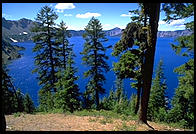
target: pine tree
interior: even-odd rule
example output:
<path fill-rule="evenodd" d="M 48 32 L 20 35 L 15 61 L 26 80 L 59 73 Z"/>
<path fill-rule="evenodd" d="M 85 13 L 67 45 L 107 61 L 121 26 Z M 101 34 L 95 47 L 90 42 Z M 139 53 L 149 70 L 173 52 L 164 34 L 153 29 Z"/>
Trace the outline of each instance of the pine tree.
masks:
<path fill-rule="evenodd" d="M 55 83 L 56 87 L 58 90 L 58 91 L 55 96 L 55 107 L 58 109 L 63 109 L 64 113 L 66 111 L 74 112 L 72 111 L 77 110 L 80 108 L 80 100 L 79 95 L 80 97 L 79 89 L 77 84 L 75 84 L 75 82 L 78 78 L 75 74 L 77 70 L 77 69 L 73 67 L 74 62 L 73 57 L 74 56 L 73 51 L 70 51 L 67 61 L 66 69 L 62 71 L 58 72 L 58 75 L 62 75 L 58 81 L 58 82 Z"/>
<path fill-rule="evenodd" d="M 84 106 L 85 109 L 89 109 L 93 108 L 94 101 L 92 100 L 92 96 L 89 95 L 93 95 L 91 94 L 93 93 L 88 90 L 85 90 L 83 94 Z M 87 86 L 86 87 L 87 89 Z M 104 102 L 105 102 L 105 101 L 104 100 Z"/>
<path fill-rule="evenodd" d="M 115 106 L 117 103 L 115 93 L 113 89 L 111 89 L 109 94 L 108 97 L 104 97 L 101 103 L 102 107 L 102 109 L 109 110 L 114 110 Z"/>
<path fill-rule="evenodd" d="M 17 107 L 16 105 L 17 109 L 17 112 L 23 112 L 24 110 L 24 95 L 21 91 L 21 89 L 19 89 L 16 91 L 17 97 L 16 95 L 17 98 L 15 99 L 19 101 L 17 101 Z"/>
<path fill-rule="evenodd" d="M 68 38 L 72 37 L 71 36 L 71 35 L 67 29 L 68 28 L 64 22 L 65 21 L 61 21 L 60 23 L 61 24 L 57 26 L 60 28 L 57 28 L 56 37 L 56 43 L 57 43 L 61 44 L 59 46 L 59 53 L 58 53 L 61 58 L 62 56 L 61 60 L 60 64 L 62 65 L 59 65 L 65 69 L 66 69 L 66 64 L 68 57 L 69 53 L 71 50 L 72 45 L 71 47 L 69 44 Z"/>
<path fill-rule="evenodd" d="M 127 112 L 129 103 L 128 98 L 126 94 L 127 93 L 122 92 L 122 95 L 121 93 L 119 102 L 116 101 L 115 105 L 116 104 L 114 108 L 114 111 L 121 114 L 125 114 L 127 115 L 130 113 Z"/>
<path fill-rule="evenodd" d="M 89 70 L 84 73 L 85 78 L 86 77 L 90 77 L 90 79 L 86 87 L 86 90 L 90 90 L 85 93 L 90 93 L 86 96 L 89 96 L 92 101 L 95 102 L 97 110 L 98 108 L 99 110 L 99 94 L 101 94 L 105 93 L 105 89 L 103 88 L 103 84 L 105 80 L 103 73 L 109 71 L 109 67 L 106 62 L 106 61 L 108 58 L 109 57 L 105 55 L 105 51 L 110 47 L 104 47 L 102 43 L 103 42 L 107 41 L 107 39 L 105 37 L 105 33 L 103 32 L 101 24 L 99 20 L 93 17 L 85 28 L 85 33 L 83 36 L 86 42 L 85 42 L 83 51 L 80 53 L 85 56 L 82 57 L 83 63 L 84 64 L 86 64 L 89 68 Z"/>
<path fill-rule="evenodd" d="M 160 10 L 160 3 L 153 4 L 151 3 L 144 3 L 144 9 L 145 15 L 149 16 L 149 28 L 148 30 L 149 34 L 147 38 L 147 49 L 145 52 L 145 57 L 144 64 L 143 69 L 144 67 L 143 78 L 143 84 L 141 101 L 141 105 L 139 119 L 140 122 L 147 124 L 147 112 L 148 104 L 150 93 L 152 78 L 153 71 L 154 59 L 156 45 L 157 33 L 158 29 L 158 25 Z"/>
<path fill-rule="evenodd" d="M 168 122 L 179 122 L 185 127 L 192 127 L 194 124 L 194 58 L 193 60 L 194 54 L 194 32 L 190 35 L 178 37 L 175 41 L 178 41 L 178 45 L 171 44 L 171 45 L 175 52 L 179 55 L 188 57 L 190 59 L 186 63 L 178 67 L 173 71 L 180 75 L 179 76 L 178 78 L 179 82 L 178 86 L 176 89 L 175 94 L 172 100 L 172 109 L 169 111 L 168 116 Z M 165 21 L 169 23 L 173 20 L 181 19 L 190 17 L 194 15 L 194 4 L 192 3 L 168 3 L 163 5 L 163 9 L 166 13 L 166 17 Z M 194 25 L 194 21 L 189 22 L 185 23 L 187 29 L 191 31 L 194 31 Z"/>
<path fill-rule="evenodd" d="M 28 93 L 26 95 L 25 93 L 24 102 L 24 111 L 27 113 L 33 113 L 33 112 L 35 109 L 33 102 L 31 98 Z"/>
<path fill-rule="evenodd" d="M 160 121 L 164 121 L 161 119 L 159 119 L 159 114 L 160 114 L 159 112 L 160 108 L 164 109 L 166 113 L 166 110 L 168 110 L 168 101 L 167 103 L 168 97 L 166 96 L 166 92 L 165 90 L 167 89 L 166 80 L 164 76 L 163 69 L 163 62 L 161 59 L 160 61 L 157 68 L 156 72 L 155 76 L 156 75 L 152 82 L 153 83 L 152 85 L 150 97 L 148 107 L 148 117 L 150 120 L 154 120 L 156 119 Z"/>
<path fill-rule="evenodd" d="M 182 125 L 185 127 L 192 127 L 194 124 L 194 59 L 190 59 L 189 61 L 174 70 L 174 71 L 180 75 L 178 78 L 179 82 L 178 86 L 176 89 L 175 94 L 172 100 L 172 108 L 169 112 L 168 119 L 169 122 L 184 122 L 180 125 Z"/>
<path fill-rule="evenodd" d="M 13 100 L 15 94 L 14 93 L 12 90 L 14 87 L 14 89 L 16 88 L 12 85 L 11 81 L 11 77 L 7 74 L 7 70 L 8 71 L 5 66 L 3 67 L 2 65 L 2 107 L 3 113 L 8 114 L 10 114 L 15 111 L 13 110 L 17 108 L 14 107 L 16 102 L 14 100 L 14 98 Z"/>
<path fill-rule="evenodd" d="M 41 85 L 41 88 L 39 92 L 40 100 L 40 106 L 42 107 L 46 107 L 43 109 L 47 109 L 47 106 L 43 106 L 41 105 L 46 105 L 47 103 L 42 101 L 49 100 L 45 97 L 50 97 L 51 99 L 52 92 L 56 92 L 55 86 L 54 84 L 56 81 L 55 74 L 57 70 L 56 69 L 59 64 L 58 50 L 58 46 L 59 44 L 55 42 L 55 33 L 56 31 L 54 27 L 55 26 L 55 22 L 54 22 L 58 17 L 54 11 L 49 7 L 48 6 L 44 6 L 37 15 L 36 22 L 34 28 L 32 28 L 32 32 L 35 32 L 36 34 L 33 38 L 33 40 L 36 44 L 34 48 L 33 47 L 33 52 L 36 52 L 35 61 L 36 68 L 32 71 L 37 73 L 39 74 L 38 79 L 40 80 L 39 85 Z M 47 92 L 51 92 L 51 94 L 49 93 Z"/>
<path fill-rule="evenodd" d="M 123 32 L 121 39 L 116 45 L 115 43 L 113 55 L 116 56 L 120 56 L 120 60 L 119 62 L 114 64 L 114 71 L 118 73 L 119 73 L 120 77 L 125 78 L 135 78 L 139 81 L 138 85 L 140 85 L 137 87 L 142 87 L 141 105 L 140 110 L 139 122 L 147 124 L 147 113 L 148 103 L 150 92 L 152 78 L 154 59 L 155 50 L 156 44 L 157 32 L 160 8 L 160 3 L 156 4 L 150 4 L 142 3 L 144 4 L 140 4 L 140 6 L 142 10 L 140 11 L 138 10 L 134 12 L 138 13 L 142 13 L 138 16 L 133 18 L 136 20 L 138 19 L 140 21 L 129 23 Z M 132 49 L 133 45 L 138 45 L 140 49 Z"/>
<path fill-rule="evenodd" d="M 144 37 L 144 32 L 142 29 L 141 24 L 133 22 L 128 24 L 124 30 L 120 41 L 115 44 L 113 53 L 111 53 L 115 56 L 120 56 L 120 58 L 119 62 L 115 63 L 113 63 L 114 68 L 113 69 L 118 76 L 119 77 L 122 79 L 127 78 L 131 78 L 137 81 L 138 82 L 134 84 L 134 87 L 131 83 L 132 87 L 137 89 L 137 98 L 136 113 L 137 113 L 139 106 L 140 95 L 141 87 L 141 76 L 142 60 L 143 56 L 142 54 L 144 46 L 144 42 L 143 35 Z M 140 47 L 140 49 L 136 49 L 132 48 L 134 44 Z"/>
<path fill-rule="evenodd" d="M 123 80 L 119 77 L 117 75 L 115 83 L 116 87 L 115 95 L 117 103 L 118 102 L 119 102 L 121 98 L 121 96 L 123 93 L 124 88 L 123 87 Z"/>
<path fill-rule="evenodd" d="M 136 94 L 132 94 L 131 97 L 129 104 L 129 107 L 132 115 L 136 115 L 135 110 L 136 112 L 136 105 L 137 101 L 136 103 L 137 99 L 137 95 Z"/>
<path fill-rule="evenodd" d="M 10 76 L 6 73 L 9 71 L 6 67 L 6 66 L 3 61 L 2 64 L 3 62 L 2 71 L 2 97 L 3 101 L 2 102 L 3 112 L 6 114 L 10 114 L 16 112 L 18 112 L 22 110 L 22 107 L 18 107 L 22 105 L 17 105 L 22 103 L 20 102 L 23 101 L 19 99 L 20 97 L 19 98 L 20 92 L 19 94 L 15 86 L 13 85 L 11 76 Z"/>

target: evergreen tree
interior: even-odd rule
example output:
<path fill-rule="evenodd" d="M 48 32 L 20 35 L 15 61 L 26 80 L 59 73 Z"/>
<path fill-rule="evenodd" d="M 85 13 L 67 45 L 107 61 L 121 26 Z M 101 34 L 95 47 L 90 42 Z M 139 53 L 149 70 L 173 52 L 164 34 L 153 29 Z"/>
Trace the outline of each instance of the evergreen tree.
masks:
<path fill-rule="evenodd" d="M 17 101 L 17 107 L 16 105 L 17 109 L 17 112 L 23 112 L 24 110 L 24 95 L 21 91 L 21 89 L 19 89 L 16 91 L 17 97 L 16 95 L 17 98 L 15 99 L 19 101 Z"/>
<path fill-rule="evenodd" d="M 159 112 L 160 108 L 164 109 L 165 111 L 168 110 L 168 98 L 167 98 L 165 90 L 167 89 L 166 80 L 164 76 L 163 69 L 163 62 L 161 59 L 160 61 L 157 68 L 156 72 L 155 76 L 156 75 L 152 82 L 153 83 L 152 85 L 150 97 L 148 107 L 148 117 L 150 120 L 154 120 L 156 119 L 160 121 L 164 121 L 160 119 L 159 118 L 159 114 L 160 114 Z"/>
<path fill-rule="evenodd" d="M 147 37 L 147 48 L 145 52 L 144 64 L 143 69 L 144 67 L 143 76 L 143 84 L 141 101 L 141 105 L 139 117 L 139 121 L 143 123 L 147 124 L 147 114 L 148 104 L 150 93 L 152 78 L 153 71 L 154 59 L 156 44 L 157 37 L 158 25 L 160 10 L 160 3 L 144 3 L 144 11 L 145 15 L 149 17 L 149 26 L 148 30 L 149 34 Z"/>
<path fill-rule="evenodd" d="M 116 87 L 115 95 L 117 103 L 118 102 L 119 102 L 121 98 L 121 96 L 123 93 L 123 88 L 124 90 L 123 85 L 123 80 L 119 77 L 117 75 L 115 83 Z"/>
<path fill-rule="evenodd" d="M 2 101 L 3 99 L 2 104 L 2 108 L 4 109 L 2 109 L 5 114 L 9 114 L 20 111 L 22 109 L 18 107 L 21 101 L 18 96 L 18 93 L 15 86 L 14 86 L 12 82 L 12 78 L 7 74 L 8 70 L 9 69 L 7 69 L 5 64 L 3 64 L 2 69 Z M 4 63 L 3 61 L 2 63 Z"/>
<path fill-rule="evenodd" d="M 117 113 L 124 114 L 128 114 L 126 115 L 130 114 L 127 112 L 129 103 L 127 96 L 123 91 L 121 95 L 120 94 L 120 98 L 119 102 L 114 103 L 116 104 L 114 108 L 114 111 Z"/>
<path fill-rule="evenodd" d="M 54 108 L 54 98 L 53 94 L 49 91 L 40 90 L 39 93 L 39 100 L 40 106 L 39 104 L 38 110 L 41 111 L 48 112 L 53 110 Z"/>
<path fill-rule="evenodd" d="M 150 92 L 152 77 L 154 60 L 155 48 L 156 44 L 157 32 L 160 8 L 160 3 L 156 4 L 142 3 L 144 4 L 140 4 L 142 9 L 141 11 L 138 10 L 134 12 L 141 12 L 141 15 L 134 17 L 135 21 L 137 19 L 140 21 L 133 23 L 129 23 L 123 32 L 123 34 L 120 41 L 116 44 L 115 45 L 113 55 L 118 56 L 120 55 L 120 60 L 119 62 L 114 64 L 114 71 L 118 73 L 119 73 L 122 78 L 139 78 L 139 85 L 138 87 L 142 85 L 142 94 L 140 111 L 139 122 L 147 124 L 147 113 L 148 103 Z M 139 49 L 134 49 L 132 48 L 134 44 L 139 46 Z M 139 71 L 135 73 L 135 69 Z M 141 75 L 137 75 L 140 74 L 141 72 Z"/>
<path fill-rule="evenodd" d="M 6 114 L 10 114 L 10 113 L 14 112 L 15 106 L 14 108 L 15 103 L 14 98 L 13 100 L 15 94 L 14 93 L 12 90 L 14 88 L 11 82 L 11 77 L 7 74 L 7 70 L 4 66 L 4 69 L 2 65 L 2 91 L 1 89 L 2 93 L 2 110 L 3 110 L 2 112 Z"/>
<path fill-rule="evenodd" d="M 179 122 L 185 127 L 192 127 L 194 124 L 194 58 L 193 60 L 194 54 L 194 32 L 190 35 L 179 37 L 175 40 L 178 41 L 178 45 L 171 44 L 172 47 L 178 55 L 185 56 L 189 58 L 189 61 L 175 69 L 174 72 L 178 73 L 179 75 L 178 79 L 179 81 L 178 87 L 176 89 L 175 94 L 172 100 L 172 109 L 169 111 L 167 120 L 169 121 L 167 122 Z M 163 5 L 163 9 L 166 13 L 166 17 L 165 21 L 169 23 L 173 20 L 181 19 L 190 17 L 194 15 L 194 7 L 193 3 L 168 3 Z M 194 21 L 189 22 L 185 23 L 187 29 L 191 31 L 194 31 L 194 25 Z"/>
<path fill-rule="evenodd" d="M 85 109 L 89 109 L 93 108 L 94 101 L 92 100 L 92 96 L 89 95 L 92 95 L 92 92 L 88 91 L 90 90 L 85 90 L 84 94 L 83 92 L 84 107 Z M 87 89 L 87 85 L 86 88 Z M 104 100 L 104 102 L 105 102 L 105 101 Z"/>
<path fill-rule="evenodd" d="M 27 113 L 33 113 L 33 112 L 35 109 L 33 102 L 31 98 L 28 93 L 26 95 L 25 93 L 24 102 L 24 111 Z"/>
<path fill-rule="evenodd" d="M 47 106 L 41 106 L 48 104 L 43 101 L 47 100 L 49 99 L 45 97 L 50 97 L 51 99 L 52 92 L 56 92 L 55 86 L 54 84 L 56 81 L 55 74 L 57 70 L 57 65 L 58 67 L 60 60 L 59 62 L 58 52 L 59 44 L 55 42 L 55 33 L 56 31 L 54 27 L 55 26 L 55 22 L 54 22 L 58 17 L 54 11 L 49 7 L 48 6 L 44 6 L 37 15 L 36 22 L 34 28 L 31 30 L 37 34 L 33 37 L 33 40 L 36 44 L 34 48 L 33 47 L 33 52 L 36 52 L 35 61 L 36 68 L 32 71 L 37 73 L 39 74 L 38 78 L 40 82 L 39 81 L 39 85 L 42 85 L 39 93 L 40 99 L 40 106 L 42 107 L 46 107 L 44 108 L 45 110 Z M 51 94 L 49 93 L 47 92 L 51 92 Z"/>
<path fill-rule="evenodd" d="M 61 58 L 62 56 L 61 60 L 60 64 L 62 65 L 59 65 L 65 69 L 66 69 L 66 64 L 68 57 L 69 53 L 71 50 L 71 46 L 69 46 L 69 43 L 68 38 L 72 37 L 71 36 L 71 35 L 67 29 L 68 28 L 64 22 L 65 21 L 61 21 L 60 23 L 61 24 L 57 26 L 60 28 L 57 29 L 56 36 L 56 43 L 57 43 L 61 44 L 59 46 L 59 53 L 58 53 Z"/>
<path fill-rule="evenodd" d="M 111 89 L 108 97 L 104 97 L 101 103 L 102 107 L 102 109 L 109 110 L 114 110 L 115 106 L 117 103 L 115 93 L 113 89 Z"/>
<path fill-rule="evenodd" d="M 142 25 L 134 22 L 128 24 L 123 32 L 122 36 L 120 41 L 115 44 L 113 53 L 111 53 L 115 56 L 120 56 L 120 61 L 116 63 L 113 64 L 114 68 L 113 68 L 116 73 L 121 79 L 128 78 L 132 78 L 132 79 L 137 81 L 137 82 L 133 84 L 133 82 L 131 85 L 132 87 L 137 89 L 137 102 L 135 110 L 136 110 L 135 113 L 137 113 L 139 106 L 142 83 L 142 68 L 143 50 L 145 46 L 144 43 L 144 30 L 142 30 Z M 134 44 L 140 47 L 137 49 L 132 48 Z"/>
<path fill-rule="evenodd" d="M 84 55 L 82 59 L 83 60 L 83 64 L 86 64 L 89 68 L 89 70 L 84 73 L 85 78 L 86 77 L 90 77 L 90 79 L 86 87 L 86 90 L 90 90 L 85 93 L 89 93 L 87 96 L 94 102 L 95 102 L 97 110 L 99 107 L 99 94 L 101 94 L 105 93 L 105 89 L 103 87 L 103 83 L 105 80 L 103 73 L 109 71 L 109 67 L 106 62 L 105 60 L 109 59 L 107 58 L 109 57 L 105 55 L 105 51 L 110 47 L 104 47 L 102 43 L 103 42 L 107 41 L 107 39 L 105 37 L 105 33 L 103 32 L 101 24 L 99 20 L 93 17 L 85 28 L 85 33 L 83 36 L 86 42 L 85 41 L 83 52 L 82 50 L 81 54 Z"/>
<path fill-rule="evenodd" d="M 65 70 L 61 72 L 60 70 L 58 73 L 58 75 L 62 75 L 60 78 L 56 84 L 55 82 L 56 87 L 58 90 L 58 91 L 55 96 L 55 108 L 59 109 L 63 109 L 63 111 L 68 111 L 72 112 L 80 108 L 80 100 L 79 95 L 80 97 L 79 89 L 77 84 L 75 84 L 75 82 L 78 78 L 75 74 L 77 70 L 72 66 L 74 63 L 73 56 L 73 51 L 70 51 L 67 61 L 67 65 Z"/>
<path fill-rule="evenodd" d="M 179 83 L 177 88 L 176 89 L 175 94 L 172 100 L 172 108 L 169 112 L 168 119 L 169 122 L 184 122 L 180 125 L 182 125 L 185 127 L 192 127 L 194 124 L 194 61 L 195 60 L 191 59 L 189 61 L 174 70 L 177 73 L 181 75 L 178 77 Z"/>
<path fill-rule="evenodd" d="M 123 83 L 122 79 L 121 79 L 118 77 L 116 77 L 115 86 L 116 87 L 115 92 L 113 88 L 111 89 L 108 97 L 104 97 L 101 103 L 102 104 L 102 108 L 106 110 L 113 110 L 115 112 L 123 114 L 124 111 L 124 114 L 126 114 L 128 109 L 128 105 L 129 105 L 128 99 L 126 95 L 123 90 L 124 89 L 123 87 Z"/>
<path fill-rule="evenodd" d="M 137 99 L 137 95 L 133 94 L 132 93 L 131 98 L 129 104 L 130 111 L 132 115 L 136 115 L 135 110 L 136 110 L 136 106 L 137 102 L 136 103 Z"/>

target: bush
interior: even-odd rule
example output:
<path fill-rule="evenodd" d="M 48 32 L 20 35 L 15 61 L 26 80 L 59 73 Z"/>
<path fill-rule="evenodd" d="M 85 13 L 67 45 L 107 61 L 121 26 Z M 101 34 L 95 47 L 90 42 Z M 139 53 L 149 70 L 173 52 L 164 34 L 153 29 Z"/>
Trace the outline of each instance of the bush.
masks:
<path fill-rule="evenodd" d="M 188 128 L 189 127 L 189 123 L 184 119 L 183 119 L 179 121 L 179 126 L 183 128 Z"/>
<path fill-rule="evenodd" d="M 20 112 L 16 112 L 18 113 L 14 113 L 14 117 L 20 117 L 22 113 Z"/>
<path fill-rule="evenodd" d="M 158 112 L 155 112 L 155 117 L 154 117 L 156 121 L 158 121 L 163 122 L 161 121 L 166 121 L 167 113 L 165 109 L 164 108 L 160 108 Z"/>

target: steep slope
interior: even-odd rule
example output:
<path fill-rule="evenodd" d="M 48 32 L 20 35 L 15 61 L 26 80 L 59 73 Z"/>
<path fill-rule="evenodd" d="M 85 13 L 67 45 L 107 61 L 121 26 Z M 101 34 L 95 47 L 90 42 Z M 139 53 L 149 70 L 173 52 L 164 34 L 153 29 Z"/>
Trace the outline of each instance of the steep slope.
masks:
<path fill-rule="evenodd" d="M 33 35 L 31 31 L 31 29 L 33 25 L 34 22 L 32 20 L 26 19 L 24 18 L 17 21 L 6 20 L 5 18 L 2 18 L 2 35 L 3 39 L 9 42 L 13 42 L 13 40 L 15 40 L 19 42 L 28 41 L 26 40 L 31 40 L 32 35 Z"/>
<path fill-rule="evenodd" d="M 21 56 L 21 54 L 17 51 L 21 50 L 24 50 L 25 48 L 24 47 L 20 47 L 16 45 L 12 45 L 4 40 L 2 40 L 2 59 L 5 64 L 9 62 L 9 61 L 14 59 L 22 57 Z"/>

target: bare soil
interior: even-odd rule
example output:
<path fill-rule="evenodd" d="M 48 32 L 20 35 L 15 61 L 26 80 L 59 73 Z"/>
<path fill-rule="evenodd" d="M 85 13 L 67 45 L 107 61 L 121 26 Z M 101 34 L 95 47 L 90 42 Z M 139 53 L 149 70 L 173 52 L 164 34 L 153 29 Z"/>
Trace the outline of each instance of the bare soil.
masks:
<path fill-rule="evenodd" d="M 7 131 L 148 131 L 153 130 L 144 124 L 138 124 L 137 121 L 132 120 L 126 121 L 119 119 L 114 119 L 106 118 L 102 116 L 95 117 L 93 116 L 78 116 L 74 115 L 56 114 L 22 114 L 18 117 L 13 116 L 15 115 L 6 115 L 6 119 Z M 169 126 L 166 126 L 162 124 L 158 124 L 153 122 L 148 122 L 150 126 L 151 126 L 157 131 L 183 131 L 183 129 L 176 129 Z"/>

